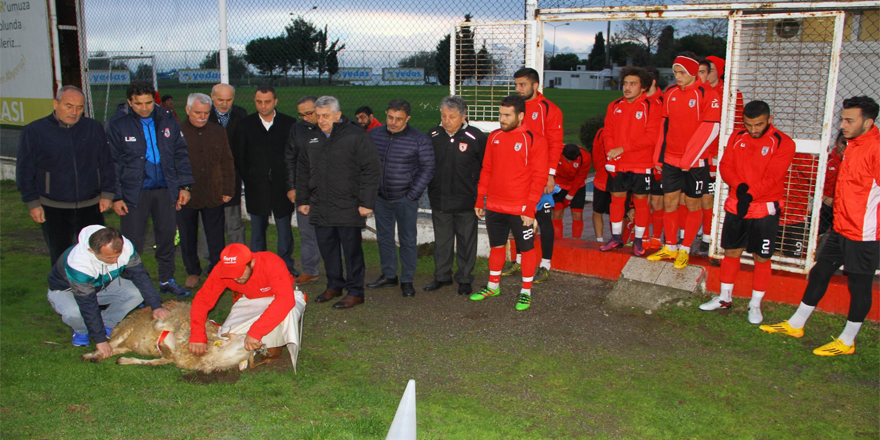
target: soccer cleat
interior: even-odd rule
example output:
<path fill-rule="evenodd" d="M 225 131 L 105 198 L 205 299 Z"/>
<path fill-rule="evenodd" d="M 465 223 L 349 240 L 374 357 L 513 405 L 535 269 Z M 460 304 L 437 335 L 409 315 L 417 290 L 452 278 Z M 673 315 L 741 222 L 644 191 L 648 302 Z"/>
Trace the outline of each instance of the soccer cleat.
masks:
<path fill-rule="evenodd" d="M 172 294 L 178 297 L 182 298 L 190 295 L 191 292 L 183 287 L 177 284 L 173 278 L 165 282 L 160 282 L 160 289 L 161 293 L 165 293 Z"/>
<path fill-rule="evenodd" d="M 682 269 L 688 266 L 689 260 L 689 254 L 687 251 L 679 250 L 674 262 L 674 268 L 678 269 Z"/>
<path fill-rule="evenodd" d="M 725 301 L 719 296 L 714 296 L 708 302 L 704 303 L 699 306 L 700 309 L 706 311 L 711 311 L 721 309 L 730 309 L 732 305 L 732 301 Z"/>
<path fill-rule="evenodd" d="M 475 301 L 480 301 L 488 297 L 496 296 L 500 294 L 500 288 L 496 289 L 492 289 L 485 285 L 479 292 L 475 293 L 470 296 L 470 300 Z"/>
<path fill-rule="evenodd" d="M 748 321 L 752 324 L 759 324 L 763 321 L 763 317 L 762 312 L 760 306 L 751 306 L 750 304 L 748 314 Z"/>
<path fill-rule="evenodd" d="M 518 311 L 522 311 L 526 310 L 530 307 L 531 301 L 531 295 L 526 293 L 521 292 L 518 298 L 515 308 Z"/>
<path fill-rule="evenodd" d="M 842 340 L 835 338 L 834 337 L 832 342 L 824 345 L 814 350 L 813 354 L 820 356 L 828 356 L 849 355 L 855 352 L 854 344 L 850 346 L 845 345 Z"/>
<path fill-rule="evenodd" d="M 72 339 L 72 345 L 77 346 L 89 346 L 90 342 L 89 335 L 88 333 L 82 334 L 77 333 L 73 330 Z"/>
<path fill-rule="evenodd" d="M 509 276 L 517 272 L 521 272 L 521 265 L 515 261 L 511 261 L 506 263 L 501 272 L 501 276 Z"/>
<path fill-rule="evenodd" d="M 616 237 L 612 237 L 607 243 L 600 247 L 600 251 L 605 252 L 613 250 L 622 248 L 625 244 L 620 239 Z"/>
<path fill-rule="evenodd" d="M 108 340 L 110 339 L 113 328 L 105 326 L 105 333 Z"/>
<path fill-rule="evenodd" d="M 178 246 L 180 242 L 180 234 L 178 229 L 175 234 L 174 243 L 175 246 Z"/>
<path fill-rule="evenodd" d="M 646 260 L 653 261 L 660 261 L 664 259 L 676 259 L 678 255 L 678 251 L 669 250 L 668 246 L 664 245 L 661 249 L 653 254 L 648 256 Z"/>
<path fill-rule="evenodd" d="M 660 249 L 663 245 L 660 239 L 656 238 L 651 238 L 651 239 L 647 247 L 647 249 Z"/>
<path fill-rule="evenodd" d="M 767 325 L 763 325 L 758 328 L 763 331 L 767 333 L 776 334 L 781 334 L 786 336 L 790 336 L 796 338 L 800 338 L 804 336 L 804 332 L 803 328 L 795 328 L 790 325 L 788 321 L 784 321 L 777 324 Z"/>
<path fill-rule="evenodd" d="M 695 248 L 693 251 L 694 255 L 702 257 L 708 257 L 709 244 L 701 240 L 695 240 Z"/>
<path fill-rule="evenodd" d="M 543 267 L 539 267 L 536 272 L 533 279 L 533 283 L 539 284 L 548 281 L 550 276 L 550 271 Z"/>
<path fill-rule="evenodd" d="M 634 256 L 640 257 L 644 256 L 646 252 L 643 246 L 643 243 L 641 239 L 634 239 L 632 247 Z"/>

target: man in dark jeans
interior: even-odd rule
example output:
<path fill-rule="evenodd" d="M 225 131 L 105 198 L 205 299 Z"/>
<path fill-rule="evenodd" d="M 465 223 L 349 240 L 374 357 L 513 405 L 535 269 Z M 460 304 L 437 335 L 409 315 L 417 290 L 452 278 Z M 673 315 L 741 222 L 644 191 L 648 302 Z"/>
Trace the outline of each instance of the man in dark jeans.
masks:
<path fill-rule="evenodd" d="M 54 112 L 25 126 L 20 134 L 16 164 L 16 184 L 22 195 L 22 201 L 27 204 L 32 219 L 41 225 L 43 233 L 50 255 L 50 262 L 53 266 L 63 252 L 76 242 L 75 238 L 83 227 L 94 224 L 104 225 L 103 212 L 110 208 L 116 188 L 116 173 L 103 128 L 98 121 L 83 116 L 85 101 L 83 91 L 73 86 L 64 86 L 59 89 L 53 101 Z"/>
<path fill-rule="evenodd" d="M 156 245 L 156 259 L 159 264 L 160 291 L 186 297 L 190 292 L 174 281 L 175 258 L 176 211 L 188 202 L 194 181 L 184 138 L 179 125 L 171 112 L 156 105 L 154 99 L 155 93 L 152 84 L 138 81 L 131 83 L 127 91 L 127 104 L 107 124 L 107 137 L 116 167 L 119 185 L 114 198 L 113 210 L 121 217 L 120 224 L 123 235 L 130 239 L 138 253 L 142 253 L 148 220 L 152 219 Z"/>
<path fill-rule="evenodd" d="M 323 303 L 341 295 L 344 288 L 349 294 L 335 304 L 334 308 L 345 309 L 364 303 L 364 282 L 365 266 L 360 231 L 365 227 L 366 217 L 372 213 L 376 202 L 379 179 L 379 160 L 373 141 L 367 133 L 343 116 L 337 99 L 331 96 L 321 96 L 315 103 L 316 124 L 303 124 L 301 129 L 296 129 L 297 143 L 302 146 L 297 156 L 296 189 L 296 203 L 298 212 L 309 217 L 309 221 L 314 226 L 321 257 L 323 258 L 327 280 L 327 289 L 315 299 L 315 303 Z M 344 253 L 347 277 L 343 275 L 342 258 Z"/>
<path fill-rule="evenodd" d="M 430 139 L 424 134 L 408 125 L 411 109 L 410 104 L 401 98 L 390 101 L 386 110 L 387 126 L 374 129 L 369 132 L 376 146 L 381 166 L 381 175 L 375 214 L 377 239 L 379 245 L 382 274 L 376 281 L 367 284 L 371 289 L 398 285 L 397 271 L 398 261 L 394 235 L 396 222 L 398 227 L 401 267 L 400 285 L 404 297 L 413 297 L 416 293 L 413 284 L 417 262 L 417 227 L 419 199 L 433 177 L 435 169 L 434 151 Z"/>

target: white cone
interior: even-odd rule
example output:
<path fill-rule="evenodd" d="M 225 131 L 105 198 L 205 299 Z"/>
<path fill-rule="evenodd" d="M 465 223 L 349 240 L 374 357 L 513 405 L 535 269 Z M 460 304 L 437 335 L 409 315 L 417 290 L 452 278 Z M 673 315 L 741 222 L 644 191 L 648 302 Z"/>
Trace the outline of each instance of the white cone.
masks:
<path fill-rule="evenodd" d="M 408 383 L 386 438 L 386 440 L 416 440 L 417 436 L 416 403 L 415 381 L 411 379 Z"/>

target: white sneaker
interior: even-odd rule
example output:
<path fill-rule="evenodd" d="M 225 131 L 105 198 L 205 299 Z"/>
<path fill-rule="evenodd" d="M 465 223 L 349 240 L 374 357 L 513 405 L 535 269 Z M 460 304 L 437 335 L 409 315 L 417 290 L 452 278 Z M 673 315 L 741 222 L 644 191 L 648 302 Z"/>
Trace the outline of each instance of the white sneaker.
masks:
<path fill-rule="evenodd" d="M 732 307 L 732 302 L 722 300 L 720 294 L 719 296 L 715 296 L 709 301 L 699 306 L 700 309 L 706 311 L 711 311 L 719 309 L 728 309 Z"/>
<path fill-rule="evenodd" d="M 761 310 L 760 305 L 756 306 L 749 305 L 748 320 L 751 324 L 760 324 L 763 320 L 763 316 Z"/>

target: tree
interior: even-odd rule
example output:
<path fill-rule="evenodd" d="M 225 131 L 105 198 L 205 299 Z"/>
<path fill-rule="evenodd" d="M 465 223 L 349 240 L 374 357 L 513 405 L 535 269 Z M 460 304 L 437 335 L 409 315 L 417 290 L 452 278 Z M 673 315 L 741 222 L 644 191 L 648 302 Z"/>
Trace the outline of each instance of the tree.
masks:
<path fill-rule="evenodd" d="M 713 55 L 724 58 L 726 51 L 726 40 L 719 37 L 714 37 L 702 34 L 691 34 L 678 39 L 676 43 L 676 52 L 690 51 L 701 57 Z"/>
<path fill-rule="evenodd" d="M 444 38 L 439 41 L 436 47 L 434 64 L 437 72 L 437 79 L 439 84 L 449 86 L 450 49 L 451 43 L 451 35 L 447 34 Z"/>
<path fill-rule="evenodd" d="M 477 66 L 476 61 L 476 52 L 474 48 L 474 35 L 469 25 L 463 25 L 460 32 L 456 37 L 456 72 L 459 79 L 464 80 L 472 78 L 476 75 Z M 472 14 L 465 14 L 465 22 L 470 22 L 472 18 Z"/>
<path fill-rule="evenodd" d="M 602 70 L 607 64 L 605 58 L 605 40 L 602 32 L 598 32 L 595 38 L 593 47 L 587 58 L 587 69 L 595 71 Z"/>
<path fill-rule="evenodd" d="M 712 37 L 717 37 L 727 40 L 728 24 L 728 19 L 693 19 L 686 29 L 690 34 L 703 34 Z"/>
<path fill-rule="evenodd" d="M 622 31 L 618 34 L 622 41 L 629 41 L 641 44 L 646 48 L 649 54 L 653 51 L 658 41 L 663 28 L 666 26 L 666 22 L 659 20 L 630 20 L 622 23 Z"/>
<path fill-rule="evenodd" d="M 140 81 L 147 81 L 152 83 L 153 79 L 153 66 L 149 65 L 145 63 L 140 63 L 137 67 L 135 71 L 132 79 Z"/>
<path fill-rule="evenodd" d="M 277 37 L 262 37 L 249 41 L 246 46 L 246 51 L 245 58 L 247 62 L 255 67 L 261 74 L 270 76 L 271 83 L 274 84 L 274 80 L 277 74 L 289 71 L 291 67 L 290 59 L 285 53 L 287 49 L 287 42 L 285 36 L 282 35 Z"/>
<path fill-rule="evenodd" d="M 629 41 L 619 43 L 610 45 L 610 53 L 611 61 L 622 66 L 630 64 L 641 66 L 647 66 L 651 64 L 651 55 L 645 49 L 643 45 Z"/>
<path fill-rule="evenodd" d="M 328 83 L 332 83 L 332 76 L 336 74 L 339 70 L 338 50 L 329 54 L 327 59 L 327 63 Z M 344 44 L 343 46 L 338 49 L 341 50 L 344 48 Z"/>
<path fill-rule="evenodd" d="M 416 53 L 408 56 L 398 62 L 398 67 L 405 68 L 423 68 L 427 80 L 427 77 L 433 77 L 437 76 L 437 72 L 436 63 L 438 55 L 436 51 L 420 51 Z M 446 59 L 448 60 L 448 49 Z"/>
<path fill-rule="evenodd" d="M 233 48 L 228 48 L 228 68 L 230 78 L 237 79 L 244 78 L 247 74 L 247 61 L 244 55 L 236 52 Z M 219 51 L 213 51 L 206 55 L 199 65 L 199 69 L 220 69 L 219 56 Z"/>
<path fill-rule="evenodd" d="M 302 79 L 302 85 L 305 86 L 305 79 L 306 71 L 317 66 L 318 59 L 317 45 L 320 31 L 311 23 L 300 16 L 292 20 L 292 23 L 285 27 L 285 33 L 287 49 L 285 54 L 288 58 L 289 65 L 297 67 L 301 71 Z"/>
<path fill-rule="evenodd" d="M 548 68 L 549 70 L 570 71 L 577 70 L 577 64 L 584 64 L 576 54 L 570 53 L 561 53 L 554 56 L 549 59 Z"/>
<path fill-rule="evenodd" d="M 671 26 L 666 26 L 662 30 L 658 40 L 657 51 L 654 57 L 654 65 L 659 66 L 670 66 L 672 65 L 677 54 L 675 36 L 675 29 Z"/>
<path fill-rule="evenodd" d="M 327 26 L 326 24 L 324 30 L 318 33 L 317 40 L 317 57 L 315 65 L 316 65 L 318 72 L 318 83 L 320 84 L 322 75 L 330 70 L 331 59 L 335 60 L 335 67 L 338 72 L 338 59 L 337 54 L 345 48 L 345 44 L 339 45 L 339 39 L 337 39 L 328 46 L 328 33 Z M 335 71 L 329 74 L 332 75 Z"/>
<path fill-rule="evenodd" d="M 496 59 L 493 56 L 488 50 L 484 42 L 480 50 L 476 55 L 476 80 L 479 82 L 486 78 L 492 78 L 497 70 L 499 70 L 500 61 Z"/>

